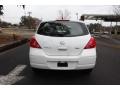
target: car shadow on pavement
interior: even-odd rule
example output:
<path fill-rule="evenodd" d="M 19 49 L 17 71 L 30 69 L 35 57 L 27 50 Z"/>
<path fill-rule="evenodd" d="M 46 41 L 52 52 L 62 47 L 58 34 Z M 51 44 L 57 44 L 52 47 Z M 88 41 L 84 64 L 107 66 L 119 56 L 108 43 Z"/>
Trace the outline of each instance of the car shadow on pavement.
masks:
<path fill-rule="evenodd" d="M 22 80 L 15 84 L 20 85 L 66 85 L 68 84 L 73 85 L 77 84 L 76 85 L 81 83 L 82 84 L 90 84 L 90 81 L 92 84 L 91 80 L 92 82 L 92 78 L 91 76 L 93 71 L 90 73 L 89 73 L 85 70 L 75 70 L 71 71 L 70 69 L 70 71 L 66 71 L 58 70 L 59 71 L 55 70 L 37 70 L 37 72 L 33 72 L 30 68 L 29 68 L 25 70 L 28 71 L 28 69 L 30 70 L 29 71 L 25 77 L 26 77 L 26 78 Z M 81 81 L 78 80 L 80 79 Z"/>

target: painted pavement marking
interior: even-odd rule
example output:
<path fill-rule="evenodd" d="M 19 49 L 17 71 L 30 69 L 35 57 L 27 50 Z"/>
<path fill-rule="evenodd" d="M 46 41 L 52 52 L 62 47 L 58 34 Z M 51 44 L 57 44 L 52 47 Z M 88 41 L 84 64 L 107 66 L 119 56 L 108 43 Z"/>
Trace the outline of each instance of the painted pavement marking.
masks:
<path fill-rule="evenodd" d="M 26 67 L 26 65 L 18 65 L 10 72 L 8 73 L 10 74 L 3 76 L 4 75 L 1 76 L 0 74 L 0 85 L 10 85 L 16 83 L 18 81 L 23 79 L 25 77 L 23 76 L 18 76 Z"/>

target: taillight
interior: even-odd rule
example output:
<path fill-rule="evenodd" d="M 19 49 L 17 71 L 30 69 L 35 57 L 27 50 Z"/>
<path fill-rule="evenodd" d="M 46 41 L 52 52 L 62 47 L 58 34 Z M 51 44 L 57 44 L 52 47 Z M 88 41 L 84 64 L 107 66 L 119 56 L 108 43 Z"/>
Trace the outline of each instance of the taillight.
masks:
<path fill-rule="evenodd" d="M 36 41 L 35 37 L 32 37 L 30 41 L 30 47 L 35 48 L 41 48 L 37 41 Z"/>
<path fill-rule="evenodd" d="M 84 49 L 86 49 L 95 48 L 96 46 L 96 42 L 94 38 L 92 36 L 91 38 L 87 44 Z"/>

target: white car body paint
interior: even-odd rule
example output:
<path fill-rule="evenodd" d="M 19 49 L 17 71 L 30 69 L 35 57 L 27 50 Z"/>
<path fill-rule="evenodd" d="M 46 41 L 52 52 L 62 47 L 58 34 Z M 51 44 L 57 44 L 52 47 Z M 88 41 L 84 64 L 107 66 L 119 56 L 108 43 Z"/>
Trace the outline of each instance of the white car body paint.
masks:
<path fill-rule="evenodd" d="M 36 68 L 43 69 L 47 69 L 64 70 L 75 70 L 86 69 L 90 69 L 94 68 L 96 61 L 96 46 L 95 48 L 85 49 L 84 48 L 89 41 L 91 37 L 91 35 L 89 34 L 80 36 L 70 37 L 56 37 L 41 35 L 36 32 L 35 37 L 35 38 L 37 42 L 41 47 L 42 48 L 36 48 L 30 47 L 29 57 L 30 59 L 30 63 L 31 67 Z M 58 67 L 58 62 L 67 62 L 68 64 L 68 66 L 66 67 Z"/>

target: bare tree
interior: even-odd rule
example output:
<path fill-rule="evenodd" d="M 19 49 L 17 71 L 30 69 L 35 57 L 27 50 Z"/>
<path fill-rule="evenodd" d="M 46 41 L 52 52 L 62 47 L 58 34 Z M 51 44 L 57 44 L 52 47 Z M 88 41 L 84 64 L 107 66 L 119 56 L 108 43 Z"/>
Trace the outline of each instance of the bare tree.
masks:
<path fill-rule="evenodd" d="M 0 16 L 2 16 L 4 14 L 2 10 L 3 10 L 3 5 L 0 5 Z M 1 23 L 1 19 L 0 17 L 0 21 Z"/>
<path fill-rule="evenodd" d="M 3 15 L 3 10 L 2 12 L 3 8 L 3 5 L 0 5 L 0 15 Z"/>
<path fill-rule="evenodd" d="M 71 18 L 70 14 L 72 14 L 66 9 L 64 12 L 64 19 L 70 19 Z"/>
<path fill-rule="evenodd" d="M 58 12 L 59 15 L 57 19 L 62 20 L 69 20 L 71 18 L 70 14 L 71 14 L 66 8 L 64 11 L 60 10 Z"/>
<path fill-rule="evenodd" d="M 17 7 L 22 7 L 25 11 L 25 5 L 17 5 Z"/>

